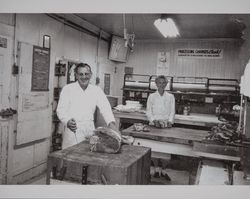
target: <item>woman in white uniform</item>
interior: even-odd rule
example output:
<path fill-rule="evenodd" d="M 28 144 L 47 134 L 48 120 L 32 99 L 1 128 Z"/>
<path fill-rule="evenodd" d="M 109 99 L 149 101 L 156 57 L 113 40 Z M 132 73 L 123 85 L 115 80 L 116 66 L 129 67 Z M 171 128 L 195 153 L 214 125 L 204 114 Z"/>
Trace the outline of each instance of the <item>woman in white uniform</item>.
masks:
<path fill-rule="evenodd" d="M 172 94 L 165 91 L 168 81 L 165 76 L 161 75 L 156 78 L 155 81 L 157 87 L 157 91 L 149 95 L 147 102 L 147 109 L 146 114 L 149 121 L 149 124 L 157 127 L 164 128 L 171 128 L 174 122 L 175 112 L 175 98 Z M 165 171 L 166 170 L 162 170 L 162 167 L 165 167 L 164 163 L 159 159 L 157 159 L 152 161 L 153 167 L 155 169 L 154 174 L 155 177 L 159 177 L 161 176 L 165 177 L 166 180 L 171 180 L 170 178 Z"/>
<path fill-rule="evenodd" d="M 94 113 L 97 106 L 103 116 L 106 123 L 111 129 L 117 130 L 115 124 L 115 119 L 110 105 L 108 100 L 106 96 L 100 87 L 93 85 L 89 84 L 92 74 L 91 68 L 88 64 L 80 63 L 75 67 L 76 82 L 64 86 L 61 92 L 57 108 L 57 114 L 59 119 L 65 124 L 66 128 L 62 135 L 63 140 L 62 143 L 62 149 L 66 148 L 84 140 L 89 138 L 93 134 L 94 128 Z"/>

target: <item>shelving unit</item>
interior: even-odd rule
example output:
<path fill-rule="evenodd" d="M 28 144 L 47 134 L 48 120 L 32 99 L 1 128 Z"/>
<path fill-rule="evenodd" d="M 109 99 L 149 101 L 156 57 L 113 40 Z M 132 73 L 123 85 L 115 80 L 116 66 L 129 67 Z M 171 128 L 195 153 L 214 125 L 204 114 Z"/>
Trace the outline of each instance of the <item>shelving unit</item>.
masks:
<path fill-rule="evenodd" d="M 62 135 L 58 133 L 58 129 L 59 127 L 60 121 L 57 116 L 56 111 L 56 107 L 54 107 L 53 111 L 53 115 L 52 120 L 54 126 L 54 130 L 52 134 L 52 142 L 51 151 L 55 151 L 63 149 L 62 148 Z M 66 75 L 66 64 L 63 64 L 59 62 L 59 63 L 55 65 L 55 77 L 57 77 L 57 83 L 56 81 L 57 86 L 55 87 L 54 88 L 53 96 L 54 98 L 54 103 L 57 106 L 60 94 L 60 93 L 62 89 L 59 85 L 59 81 L 61 77 Z"/>

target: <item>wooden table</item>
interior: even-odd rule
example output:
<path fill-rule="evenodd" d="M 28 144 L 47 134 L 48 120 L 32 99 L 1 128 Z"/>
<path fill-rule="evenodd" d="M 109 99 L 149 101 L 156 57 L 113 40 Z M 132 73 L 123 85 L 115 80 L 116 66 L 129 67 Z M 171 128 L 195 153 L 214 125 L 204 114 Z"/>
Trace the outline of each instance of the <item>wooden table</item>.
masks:
<path fill-rule="evenodd" d="M 176 114 L 175 117 L 175 121 L 173 121 L 177 124 L 181 124 L 198 126 L 207 127 L 211 127 L 220 123 L 221 123 L 215 115 L 204 114 L 200 114 L 182 115 Z M 123 119 L 130 119 L 132 124 L 134 120 L 138 120 L 147 121 L 147 118 L 145 113 L 141 112 L 125 112 L 114 110 L 113 111 L 116 121 L 117 125 L 120 126 L 120 120 Z"/>
<path fill-rule="evenodd" d="M 135 137 L 134 145 L 137 145 L 149 147 L 152 149 L 152 153 L 157 155 L 157 153 L 163 153 L 187 156 L 194 157 L 206 157 L 215 159 L 219 159 L 235 161 L 241 161 L 239 156 L 240 152 L 240 148 L 235 146 L 229 146 L 223 145 L 216 143 L 208 143 L 203 140 L 208 135 L 208 131 L 184 128 L 177 128 L 177 127 L 161 129 L 150 126 L 150 132 L 138 132 L 134 130 L 133 126 L 132 126 L 122 131 L 122 135 L 129 135 Z"/>
<path fill-rule="evenodd" d="M 115 154 L 99 153 L 90 151 L 90 146 L 87 142 L 83 142 L 65 149 L 51 153 L 48 157 L 47 178 L 47 184 L 50 184 L 51 172 L 56 169 L 59 172 L 63 173 L 63 169 L 61 169 L 66 167 L 66 171 L 64 177 L 63 175 L 63 180 L 74 181 L 80 183 L 83 181 L 83 177 L 87 176 L 84 181 L 91 184 L 126 184 L 130 185 L 139 184 L 148 184 L 150 181 L 150 171 L 151 149 L 146 147 L 142 147 L 127 145 L 122 145 L 120 153 Z M 87 175 L 84 174 L 83 171 L 87 166 Z"/>

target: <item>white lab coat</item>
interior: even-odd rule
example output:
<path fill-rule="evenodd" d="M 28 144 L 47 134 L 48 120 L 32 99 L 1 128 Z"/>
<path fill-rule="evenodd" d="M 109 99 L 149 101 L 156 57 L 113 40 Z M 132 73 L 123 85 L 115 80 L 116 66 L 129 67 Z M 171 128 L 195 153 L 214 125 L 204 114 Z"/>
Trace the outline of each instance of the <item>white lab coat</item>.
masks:
<path fill-rule="evenodd" d="M 175 111 L 175 99 L 173 95 L 165 91 L 162 97 L 157 90 L 156 91 L 156 92 L 149 95 L 147 102 L 147 107 L 146 114 L 149 121 L 149 122 L 153 122 L 153 120 L 167 120 L 172 123 L 174 123 Z"/>
<path fill-rule="evenodd" d="M 62 146 L 63 149 L 76 144 L 79 142 L 84 140 L 92 135 L 95 128 L 94 125 L 94 113 L 97 107 L 99 108 L 102 115 L 103 115 L 104 119 L 107 124 L 115 120 L 113 113 L 108 100 L 101 88 L 94 85 L 89 85 L 84 91 L 80 86 L 78 82 L 74 82 L 63 87 L 60 96 L 57 108 L 57 114 L 59 119 L 66 125 L 68 121 L 73 117 L 76 121 L 77 126 L 76 135 L 67 128 L 65 126 L 65 130 L 62 134 L 63 141 Z"/>

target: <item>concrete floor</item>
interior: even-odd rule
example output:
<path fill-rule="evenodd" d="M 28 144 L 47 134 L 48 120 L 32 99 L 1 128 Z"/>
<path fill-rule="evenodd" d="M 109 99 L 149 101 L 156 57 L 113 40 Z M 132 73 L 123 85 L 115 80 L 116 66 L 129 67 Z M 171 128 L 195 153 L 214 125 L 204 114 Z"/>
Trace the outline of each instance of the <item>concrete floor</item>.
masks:
<path fill-rule="evenodd" d="M 189 185 L 189 172 L 185 171 L 181 171 L 170 169 L 166 169 L 166 171 L 171 180 L 171 181 L 166 180 L 164 177 L 157 178 L 153 177 L 151 177 L 151 185 Z"/>
<path fill-rule="evenodd" d="M 194 184 L 194 182 L 196 177 L 197 165 L 198 167 L 197 161 L 195 161 L 191 158 L 189 158 L 181 156 L 171 156 L 171 159 L 163 160 L 162 158 L 160 164 L 165 168 L 167 168 L 163 171 L 167 172 L 168 175 L 171 179 L 171 181 L 166 180 L 163 176 L 158 178 L 153 177 L 153 173 L 150 170 L 151 176 L 151 185 L 185 185 Z M 44 174 L 28 182 L 27 184 L 45 185 L 46 183 L 46 175 Z M 56 180 L 56 181 L 51 180 L 51 184 L 71 184 L 69 185 L 76 184 L 76 183 L 61 181 Z M 156 159 L 152 158 L 154 163 Z M 151 165 L 151 169 L 154 168 Z"/>
<path fill-rule="evenodd" d="M 167 173 L 171 179 L 171 181 L 167 181 L 164 177 L 157 178 L 153 177 L 151 177 L 151 185 L 189 185 L 189 172 L 185 171 L 179 171 L 171 169 L 166 169 Z M 33 185 L 45 185 L 46 183 L 46 175 L 44 174 L 26 183 L 26 184 Z M 54 185 L 77 185 L 77 183 L 73 183 L 64 181 L 58 181 L 51 180 L 51 184 Z"/>

